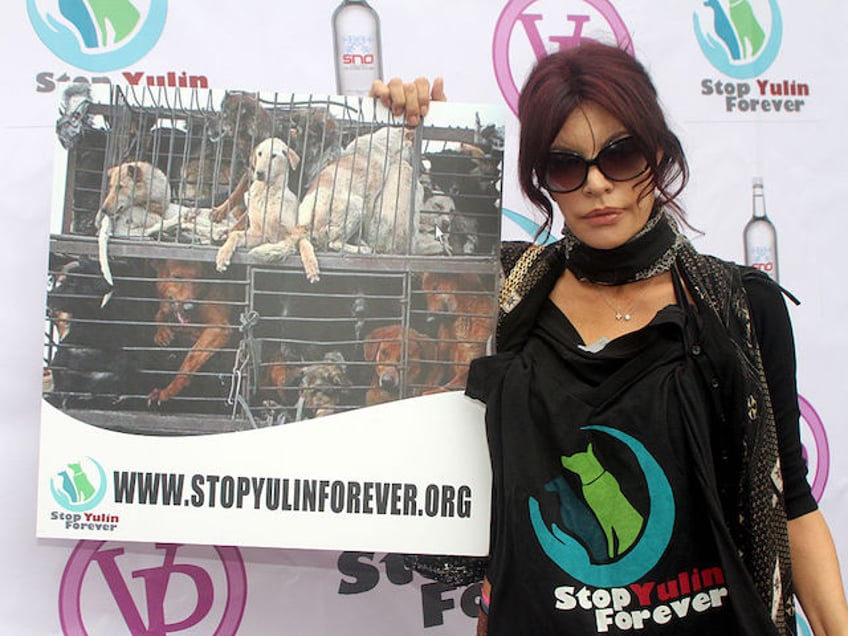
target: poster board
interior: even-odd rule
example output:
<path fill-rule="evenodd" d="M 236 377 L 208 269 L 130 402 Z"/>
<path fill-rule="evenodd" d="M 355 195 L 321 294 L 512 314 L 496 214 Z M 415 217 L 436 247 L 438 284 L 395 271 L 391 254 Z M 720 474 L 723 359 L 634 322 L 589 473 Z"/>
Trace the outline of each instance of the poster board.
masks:
<path fill-rule="evenodd" d="M 41 438 L 38 535 L 50 537 L 440 553 L 486 554 L 490 485 L 481 406 L 462 395 L 469 361 L 490 351 L 494 323 L 503 127 L 501 107 L 438 103 L 426 124 L 410 129 L 371 99 L 194 88 L 146 89 L 75 86 L 65 91 L 57 131 L 61 145 L 53 205 Z"/>

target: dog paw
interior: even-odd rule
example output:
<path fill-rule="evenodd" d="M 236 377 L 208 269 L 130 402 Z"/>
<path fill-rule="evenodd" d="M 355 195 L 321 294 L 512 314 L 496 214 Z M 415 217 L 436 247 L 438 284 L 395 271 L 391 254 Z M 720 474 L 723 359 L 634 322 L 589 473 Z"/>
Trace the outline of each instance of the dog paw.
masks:
<path fill-rule="evenodd" d="M 210 210 L 209 217 L 213 222 L 218 223 L 222 222 L 226 218 L 228 214 L 229 210 L 227 205 L 223 205 L 221 206 L 214 207 Z"/>
<path fill-rule="evenodd" d="M 169 396 L 167 396 L 164 389 L 155 388 L 148 394 L 147 399 L 147 403 L 148 407 L 158 406 L 169 399 Z"/>
<path fill-rule="evenodd" d="M 228 268 L 230 264 L 230 258 L 225 255 L 221 255 L 220 252 L 216 258 L 216 270 L 219 272 L 225 272 Z"/>
<path fill-rule="evenodd" d="M 440 387 L 422 391 L 421 394 L 425 396 L 429 395 L 433 395 L 447 392 L 451 390 L 448 386 L 445 386 Z"/>
<path fill-rule="evenodd" d="M 174 337 L 173 331 L 169 327 L 165 326 L 160 326 L 157 330 L 154 336 L 154 342 L 159 346 L 165 346 L 171 343 Z"/>
<path fill-rule="evenodd" d="M 305 273 L 308 283 L 312 284 L 316 283 L 320 281 L 320 274 L 317 269 L 313 271 L 306 271 Z"/>
<path fill-rule="evenodd" d="M 306 277 L 309 283 L 314 284 L 320 280 L 320 271 L 318 262 L 312 245 L 308 240 L 304 239 L 298 243 L 298 246 L 302 263 Z"/>

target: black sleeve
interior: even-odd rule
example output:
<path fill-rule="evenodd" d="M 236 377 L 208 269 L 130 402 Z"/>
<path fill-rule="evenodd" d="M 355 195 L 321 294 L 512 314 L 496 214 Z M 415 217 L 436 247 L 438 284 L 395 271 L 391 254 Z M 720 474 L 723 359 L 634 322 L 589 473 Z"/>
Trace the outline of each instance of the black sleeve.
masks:
<path fill-rule="evenodd" d="M 796 359 L 793 334 L 788 312 L 780 288 L 764 274 L 754 271 L 745 271 L 743 281 L 749 299 L 752 321 L 761 352 L 767 382 L 773 407 L 783 476 L 787 515 L 790 520 L 815 510 L 817 505 L 807 480 L 807 465 L 802 453 L 799 423 L 800 415 L 796 382 Z"/>

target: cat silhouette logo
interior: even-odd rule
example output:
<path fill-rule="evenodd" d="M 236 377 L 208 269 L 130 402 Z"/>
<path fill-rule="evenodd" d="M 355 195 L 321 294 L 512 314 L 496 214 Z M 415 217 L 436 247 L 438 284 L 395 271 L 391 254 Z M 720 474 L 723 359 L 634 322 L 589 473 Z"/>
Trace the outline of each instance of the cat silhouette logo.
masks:
<path fill-rule="evenodd" d="M 783 27 L 782 16 L 776 0 L 698 0 L 698 7 L 693 15 L 695 35 L 703 53 L 714 67 L 728 76 L 739 79 L 749 79 L 763 74 L 775 60 L 781 46 Z"/>
<path fill-rule="evenodd" d="M 585 449 L 560 458 L 562 467 L 578 479 L 579 487 L 576 491 L 562 475 L 544 485 L 545 490 L 558 495 L 559 505 L 557 520 L 550 524 L 545 521 L 540 503 L 535 497 L 529 497 L 528 504 L 531 523 L 537 539 L 545 554 L 564 572 L 587 585 L 598 587 L 624 587 L 643 576 L 656 565 L 669 544 L 675 519 L 675 504 L 670 484 L 659 464 L 640 442 L 625 433 L 605 426 L 587 426 L 582 430 L 602 432 L 594 441 L 609 437 L 626 446 L 633 455 L 644 477 L 649 513 L 640 512 L 623 492 L 618 478 L 599 460 L 593 443 L 589 443 Z"/>
<path fill-rule="evenodd" d="M 27 10 L 30 21 L 36 33 L 47 48 L 64 61 L 82 69 L 101 72 L 115 70 L 126 67 L 136 62 L 149 52 L 157 42 L 163 30 L 167 12 L 167 0 L 27 0 Z"/>
<path fill-rule="evenodd" d="M 99 463 L 90 457 L 86 457 L 76 461 L 69 462 L 52 476 L 50 482 L 51 493 L 55 501 L 66 510 L 74 512 L 82 512 L 92 510 L 102 501 L 106 491 L 107 483 L 105 471 Z"/>

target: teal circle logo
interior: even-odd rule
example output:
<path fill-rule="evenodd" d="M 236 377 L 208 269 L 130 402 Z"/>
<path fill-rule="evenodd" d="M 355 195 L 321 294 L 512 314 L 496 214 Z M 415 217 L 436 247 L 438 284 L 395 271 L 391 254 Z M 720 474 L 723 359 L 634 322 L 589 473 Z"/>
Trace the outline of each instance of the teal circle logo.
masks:
<path fill-rule="evenodd" d="M 776 59 L 782 42 L 783 20 L 776 0 L 711 0 L 699 0 L 700 7 L 693 14 L 695 35 L 703 53 L 714 67 L 728 76 L 739 79 L 749 79 L 763 74 Z"/>
<path fill-rule="evenodd" d="M 592 537 L 583 535 L 579 540 L 555 524 L 548 526 L 543 517 L 539 501 L 531 496 L 528 501 L 530 521 L 539 544 L 549 559 L 563 571 L 585 584 L 596 587 L 624 587 L 642 577 L 656 565 L 670 542 L 675 518 L 674 496 L 668 480 L 659 464 L 641 443 L 629 435 L 610 427 L 593 425 L 582 428 L 603 433 L 626 445 L 634 455 L 644 476 L 650 501 L 650 515 L 644 520 L 623 497 L 617 485 L 609 482 L 612 478 L 604 468 L 607 480 L 602 493 L 597 492 L 606 502 L 604 508 L 615 510 L 617 528 L 625 531 L 628 524 L 635 531 L 622 553 L 606 564 L 597 562 L 591 555 Z M 563 502 L 561 507 L 568 512 L 561 516 L 576 519 L 574 502 Z M 554 481 L 545 490 L 563 492 Z M 601 480 L 596 478 L 590 482 L 594 488 L 602 484 Z M 634 529 L 631 524 L 633 515 L 638 516 L 638 524 Z M 587 502 L 591 498 L 585 486 L 583 492 Z M 602 548 L 609 545 L 601 538 Z M 563 465 L 567 467 L 569 462 L 564 460 Z M 591 444 L 587 450 L 591 453 Z"/>
<path fill-rule="evenodd" d="M 126 67 L 136 62 L 149 52 L 157 42 L 163 30 L 167 12 L 167 0 L 27 0 L 27 11 L 35 32 L 41 40 L 53 53 L 66 62 L 82 69 L 99 72 L 110 71 Z"/>
<path fill-rule="evenodd" d="M 61 507 L 72 512 L 84 512 L 95 508 L 102 500 L 105 494 L 107 482 L 105 472 L 101 465 L 91 457 L 85 457 L 77 461 L 68 463 L 51 477 L 50 484 L 51 492 L 54 499 Z"/>

